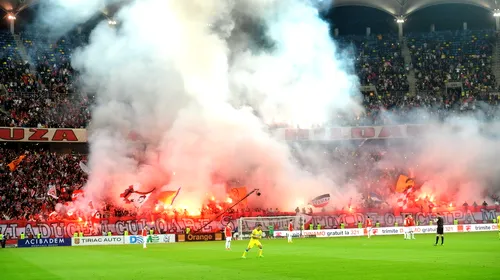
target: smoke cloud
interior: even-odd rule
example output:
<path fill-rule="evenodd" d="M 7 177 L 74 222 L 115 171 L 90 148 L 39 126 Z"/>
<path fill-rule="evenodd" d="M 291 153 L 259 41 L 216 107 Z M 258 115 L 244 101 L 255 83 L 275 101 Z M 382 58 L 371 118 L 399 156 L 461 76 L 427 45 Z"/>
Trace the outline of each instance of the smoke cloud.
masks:
<path fill-rule="evenodd" d="M 251 203 L 256 206 L 290 209 L 320 194 L 332 194 L 332 204 L 341 207 L 358 200 L 360 183 L 349 179 L 358 168 L 340 160 L 332 162 L 332 155 L 323 148 L 287 144 L 274 136 L 266 124 L 279 123 L 305 127 L 327 123 L 337 114 L 360 114 L 358 81 L 354 73 L 353 59 L 338 49 L 329 34 L 328 24 L 320 19 L 318 12 L 328 1 L 288 0 L 144 0 L 130 1 L 122 5 L 115 17 L 119 24 L 115 29 L 102 22 L 92 32 L 89 44 L 73 54 L 73 66 L 81 72 L 86 88 L 97 91 L 97 103 L 93 111 L 90 132 L 90 161 L 91 175 L 85 188 L 93 202 L 108 199 L 119 202 L 119 194 L 132 183 L 140 182 L 142 191 L 183 189 L 175 204 L 183 208 L 198 208 L 209 193 L 223 200 L 227 194 L 223 181 L 236 180 L 249 189 L 259 188 L 263 196 L 251 198 Z M 443 199 L 458 202 L 470 202 L 500 193 L 500 167 L 497 163 L 500 147 L 497 139 L 483 132 L 498 129 L 494 124 L 484 125 L 484 114 L 442 120 L 424 108 L 405 114 L 405 120 L 434 123 L 434 127 L 419 138 L 390 144 L 383 159 L 376 164 L 374 170 L 398 169 L 404 174 L 413 169 L 422 193 L 432 194 Z M 62 34 L 91 17 L 107 4 L 118 1 L 90 0 L 81 1 L 51 0 L 42 12 L 42 19 L 49 19 L 54 34 Z M 387 112 L 382 117 L 397 122 L 403 121 Z M 483 112 L 489 109 L 483 104 Z"/>
<path fill-rule="evenodd" d="M 362 112 L 358 102 L 358 80 L 354 74 L 352 60 L 340 52 L 330 36 L 328 24 L 319 18 L 318 9 L 320 1 L 250 0 L 233 1 L 229 0 L 142 0 L 125 3 L 115 16 L 119 26 L 114 28 L 103 22 L 92 31 L 89 43 L 73 54 L 73 66 L 81 72 L 86 88 L 97 92 L 89 138 L 90 150 L 89 166 L 91 174 L 85 189 L 92 200 L 110 199 L 119 202 L 119 194 L 132 183 L 140 182 L 142 192 L 150 189 L 173 190 L 183 188 L 175 203 L 183 207 L 198 208 L 209 193 L 224 200 L 226 189 L 213 177 L 238 181 L 249 189 L 259 188 L 263 196 L 250 198 L 255 206 L 291 209 L 297 206 L 297 199 L 305 202 L 315 196 L 331 192 L 333 201 L 344 204 L 357 194 L 354 188 L 341 186 L 338 181 L 346 176 L 344 168 L 332 169 L 320 151 L 303 151 L 316 165 L 315 171 L 302 169 L 286 143 L 274 137 L 267 127 L 268 123 L 278 122 L 306 126 L 326 123 L 336 113 Z M 51 21 L 54 33 L 66 32 L 69 26 L 83 22 L 110 1 L 79 1 L 53 0 L 43 12 L 45 17 L 61 19 Z"/>
<path fill-rule="evenodd" d="M 416 110 L 409 113 L 409 119 L 426 119 L 423 123 L 427 125 L 419 137 L 403 141 L 388 147 L 388 152 L 382 161 L 378 162 L 378 169 L 382 170 L 396 168 L 403 173 L 416 178 L 418 187 L 417 196 L 433 196 L 437 202 L 444 202 L 461 205 L 466 202 L 470 205 L 474 202 L 481 204 L 483 200 L 490 204 L 494 201 L 492 197 L 500 195 L 500 176 L 499 178 L 500 167 L 497 162 L 500 149 L 498 138 L 498 123 L 489 121 L 481 113 L 474 116 L 463 116 L 467 112 L 462 112 L 460 117 L 453 113 L 444 119 L 431 115 L 426 110 Z"/>

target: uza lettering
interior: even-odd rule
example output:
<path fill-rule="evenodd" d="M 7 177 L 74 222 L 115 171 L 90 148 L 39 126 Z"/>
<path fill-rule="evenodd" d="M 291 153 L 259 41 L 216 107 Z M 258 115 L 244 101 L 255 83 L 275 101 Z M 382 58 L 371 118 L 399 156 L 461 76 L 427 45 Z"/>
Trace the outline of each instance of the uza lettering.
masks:
<path fill-rule="evenodd" d="M 0 127 L 0 141 L 13 141 L 36 142 L 86 142 L 86 130 L 82 129 L 56 129 L 48 128 L 50 129 L 42 128 L 10 128 Z"/>

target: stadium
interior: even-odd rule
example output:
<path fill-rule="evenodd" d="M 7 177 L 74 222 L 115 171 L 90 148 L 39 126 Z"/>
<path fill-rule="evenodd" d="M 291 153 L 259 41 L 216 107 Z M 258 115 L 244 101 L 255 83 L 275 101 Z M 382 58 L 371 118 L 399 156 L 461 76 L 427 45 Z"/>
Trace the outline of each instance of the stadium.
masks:
<path fill-rule="evenodd" d="M 3 16 L 0 25 L 0 273 L 10 279 L 256 279 L 387 279 L 437 277 L 448 279 L 497 279 L 500 256 L 500 142 L 500 83 L 500 3 L 494 0 L 55 0 L 0 0 Z"/>

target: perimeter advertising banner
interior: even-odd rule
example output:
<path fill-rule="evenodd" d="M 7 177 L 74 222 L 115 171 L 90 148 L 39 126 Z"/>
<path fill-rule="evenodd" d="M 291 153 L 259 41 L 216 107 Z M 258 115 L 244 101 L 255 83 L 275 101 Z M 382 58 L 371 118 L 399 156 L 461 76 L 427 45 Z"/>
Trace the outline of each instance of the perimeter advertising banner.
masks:
<path fill-rule="evenodd" d="M 306 237 L 312 236 L 319 237 L 338 237 L 367 236 L 367 231 L 365 227 L 360 229 L 356 228 L 357 229 L 337 229 L 315 230 L 306 230 L 300 231 L 296 230 L 292 232 L 293 237 L 305 236 Z M 482 225 L 444 225 L 444 233 L 469 232 L 494 231 L 498 230 L 498 224 L 484 224 Z M 372 228 L 372 236 L 389 235 L 396 235 L 404 233 L 404 227 L 383 227 L 381 228 Z M 437 226 L 418 226 L 413 228 L 414 234 L 432 234 L 437 232 Z M 274 231 L 274 237 L 285 237 L 291 234 L 287 231 Z"/>
<path fill-rule="evenodd" d="M 72 245 L 71 238 L 42 238 L 38 239 L 32 238 L 28 238 L 30 239 L 22 239 L 18 240 L 17 244 L 19 248 L 43 247 L 49 247 L 66 246 L 70 246 Z"/>
<path fill-rule="evenodd" d="M 125 244 L 125 237 L 123 236 L 96 236 L 92 237 L 84 237 L 72 238 L 72 246 L 83 246 L 102 245 L 121 245 Z"/>
<path fill-rule="evenodd" d="M 149 235 L 145 237 L 147 241 L 147 243 L 175 243 L 175 235 L 173 234 L 161 234 L 157 235 Z M 137 235 L 133 235 L 131 236 L 125 237 L 125 244 L 143 244 L 144 238 L 143 236 Z"/>
<path fill-rule="evenodd" d="M 222 233 L 198 233 L 196 234 L 182 235 L 178 235 L 178 242 L 192 242 L 211 241 L 221 241 L 222 239 Z"/>

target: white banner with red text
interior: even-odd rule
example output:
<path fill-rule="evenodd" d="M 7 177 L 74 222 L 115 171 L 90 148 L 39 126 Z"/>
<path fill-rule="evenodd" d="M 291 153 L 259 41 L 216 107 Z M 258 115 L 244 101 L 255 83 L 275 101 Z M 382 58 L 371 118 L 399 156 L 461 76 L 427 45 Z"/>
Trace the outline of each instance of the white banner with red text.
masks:
<path fill-rule="evenodd" d="M 462 127 L 446 126 L 431 125 L 403 125 L 381 126 L 349 127 L 327 127 L 312 129 L 290 128 L 279 128 L 274 130 L 276 137 L 289 141 L 321 141 L 338 140 L 363 139 L 413 138 L 433 134 L 439 135 L 444 130 L 458 130 Z M 10 127 L 0 127 L 0 141 L 19 142 L 44 142 L 61 143 L 65 142 L 74 143 L 86 143 L 88 138 L 88 133 L 87 129 L 56 128 L 32 128 Z M 490 135 L 500 136 L 500 122 L 496 122 L 480 125 L 479 133 Z"/>
<path fill-rule="evenodd" d="M 338 140 L 361 139 L 379 139 L 402 138 L 407 138 L 422 137 L 428 135 L 439 135 L 448 130 L 453 131 L 464 129 L 464 127 L 448 125 L 444 126 L 429 124 L 424 125 L 416 124 L 414 125 L 371 126 L 357 127 L 324 127 L 311 129 L 293 128 L 279 128 L 274 131 L 275 135 L 280 139 L 291 141 L 329 141 Z M 500 131 L 500 122 L 489 123 L 481 124 L 478 133 L 498 136 Z"/>
<path fill-rule="evenodd" d="M 298 230 L 292 231 L 293 237 L 305 236 L 318 237 L 339 237 L 362 236 L 367 236 L 367 228 L 350 228 L 348 229 L 337 229 L 315 230 L 306 230 L 300 231 Z M 469 232 L 474 232 L 497 231 L 499 229 L 497 224 L 475 224 L 471 225 L 444 225 L 444 233 Z M 404 234 L 405 228 L 403 227 L 385 227 L 381 228 L 372 228 L 372 236 L 385 235 L 393 235 Z M 429 234 L 436 233 L 437 229 L 437 226 L 417 226 L 412 228 L 415 234 Z M 274 237 L 286 237 L 290 233 L 287 231 L 274 231 Z"/>
<path fill-rule="evenodd" d="M 0 141 L 15 142 L 39 142 L 62 143 L 87 143 L 87 129 L 55 128 L 22 128 L 0 127 Z"/>

